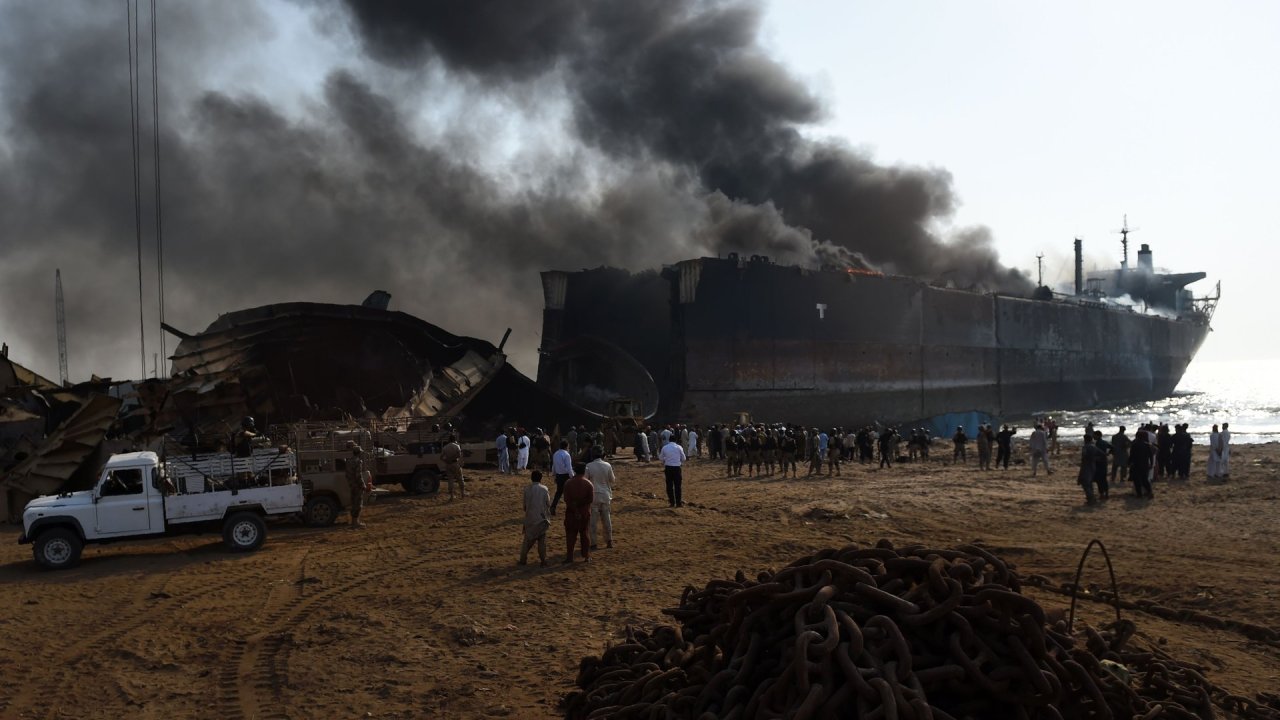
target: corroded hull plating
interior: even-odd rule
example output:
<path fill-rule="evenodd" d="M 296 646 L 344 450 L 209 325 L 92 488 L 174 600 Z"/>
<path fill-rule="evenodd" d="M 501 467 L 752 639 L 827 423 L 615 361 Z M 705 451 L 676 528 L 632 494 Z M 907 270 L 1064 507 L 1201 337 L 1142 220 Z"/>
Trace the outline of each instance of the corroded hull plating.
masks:
<path fill-rule="evenodd" d="M 728 258 L 682 261 L 657 277 L 636 278 L 628 298 L 604 298 L 591 275 L 605 270 L 543 274 L 549 300 L 544 315 L 544 356 L 538 382 L 565 385 L 562 369 L 555 362 L 555 348 L 582 335 L 595 334 L 631 352 L 652 374 L 660 389 L 660 417 L 698 422 L 722 421 L 745 409 L 758 417 L 828 425 L 915 420 L 953 412 L 978 411 L 1010 417 L 1047 409 L 1080 409 L 1169 396 L 1208 332 L 1208 321 L 1198 316 L 1176 320 L 1093 304 L 1024 299 L 937 288 L 907 278 L 804 269 Z M 621 305 L 646 309 L 646 322 L 608 320 L 602 315 Z"/>

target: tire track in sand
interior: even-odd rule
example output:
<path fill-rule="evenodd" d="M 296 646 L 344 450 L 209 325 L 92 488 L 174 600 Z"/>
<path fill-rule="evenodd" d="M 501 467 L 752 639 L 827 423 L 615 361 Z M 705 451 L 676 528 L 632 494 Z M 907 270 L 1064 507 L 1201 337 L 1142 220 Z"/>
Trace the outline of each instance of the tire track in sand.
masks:
<path fill-rule="evenodd" d="M 104 622 L 101 631 L 68 639 L 53 653 L 41 653 L 43 672 L 33 672 L 26 682 L 14 683 L 15 696 L 0 712 L 0 718 L 12 715 L 11 709 L 35 717 L 53 718 L 59 710 L 55 702 L 61 695 L 60 690 L 86 674 L 81 670 L 84 663 L 97 659 L 117 648 L 124 639 L 146 625 L 154 625 L 175 617 L 193 600 L 218 596 L 237 585 L 265 580 L 282 571 L 280 558 L 271 558 L 246 575 L 239 572 L 225 573 L 222 579 L 209 582 L 207 563 L 190 563 L 153 578 L 139 586 L 138 590 L 102 614 L 111 621 Z M 116 681 L 110 685 L 122 706 L 131 704 L 122 686 Z M 177 590 L 177 586 L 194 582 L 190 589 Z"/>
<path fill-rule="evenodd" d="M 297 581 L 271 595 L 268 611 L 257 631 L 239 641 L 221 662 L 223 669 L 218 675 L 219 683 L 216 705 L 220 717 L 227 719 L 262 720 L 293 717 L 283 691 L 288 684 L 288 654 L 293 642 L 293 629 L 299 618 L 321 603 L 328 603 L 362 589 L 384 577 L 413 570 L 439 560 L 441 554 L 454 553 L 468 544 L 461 544 L 449 548 L 436 546 L 420 549 L 418 556 L 408 559 L 385 557 L 374 569 L 346 576 L 341 581 L 311 592 L 307 590 L 312 580 L 307 574 L 307 557 L 299 563 Z M 384 555 L 394 555 L 398 547 L 390 546 L 381 537 L 377 545 Z M 474 513 L 464 517 L 450 518 L 450 522 L 475 520 Z M 426 529 L 421 527 L 412 530 L 394 533 L 398 537 Z M 352 549 L 368 549 L 353 544 Z M 327 557 L 333 557 L 337 552 L 328 552 Z"/>

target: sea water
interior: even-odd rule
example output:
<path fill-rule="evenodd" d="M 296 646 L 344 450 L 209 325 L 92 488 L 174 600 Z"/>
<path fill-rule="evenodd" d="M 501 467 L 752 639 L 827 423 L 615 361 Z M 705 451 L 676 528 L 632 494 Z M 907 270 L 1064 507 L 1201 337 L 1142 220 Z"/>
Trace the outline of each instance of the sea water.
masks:
<path fill-rule="evenodd" d="M 1139 424 L 1150 422 L 1167 423 L 1171 429 L 1177 424 L 1187 423 L 1189 432 L 1199 445 L 1206 443 L 1213 424 L 1230 423 L 1231 444 L 1280 441 L 1280 375 L 1275 373 L 1280 361 L 1192 361 L 1173 396 L 1164 399 L 1112 408 L 1069 412 L 1045 412 L 1059 423 L 1059 437 L 1065 440 L 1078 440 L 1083 434 L 1083 427 L 1090 422 L 1108 438 L 1123 424 L 1130 436 Z"/>

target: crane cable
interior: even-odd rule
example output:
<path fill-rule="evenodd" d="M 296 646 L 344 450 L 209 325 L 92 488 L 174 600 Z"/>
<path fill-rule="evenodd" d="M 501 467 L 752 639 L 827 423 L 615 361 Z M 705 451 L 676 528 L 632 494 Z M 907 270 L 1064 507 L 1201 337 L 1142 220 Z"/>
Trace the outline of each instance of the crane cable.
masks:
<path fill-rule="evenodd" d="M 137 42 L 137 15 L 133 0 L 125 0 L 126 10 L 129 65 L 129 75 L 132 157 L 133 171 L 135 228 L 137 251 L 140 338 L 141 380 L 146 379 L 145 347 L 145 327 L 142 258 L 142 254 L 140 155 L 139 110 L 138 99 L 140 95 L 140 84 L 137 77 L 138 63 L 135 53 L 135 46 Z"/>
<path fill-rule="evenodd" d="M 158 62 L 156 12 L 156 0 L 151 0 L 152 110 L 153 118 L 155 205 L 155 220 L 159 319 L 162 329 L 165 322 L 164 257 L 163 253 L 162 228 L 159 115 L 158 88 Z M 160 333 L 161 354 L 159 358 L 167 360 L 166 340 L 163 328 Z"/>

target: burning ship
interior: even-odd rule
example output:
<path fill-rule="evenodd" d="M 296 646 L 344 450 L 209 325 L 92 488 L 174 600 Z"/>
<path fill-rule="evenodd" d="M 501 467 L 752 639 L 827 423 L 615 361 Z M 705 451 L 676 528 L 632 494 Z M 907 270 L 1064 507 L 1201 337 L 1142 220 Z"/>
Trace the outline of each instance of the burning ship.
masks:
<path fill-rule="evenodd" d="M 1156 272 L 1149 245 L 1142 245 L 1135 269 L 1125 260 L 1119 269 L 1086 276 L 1077 239 L 1075 293 L 1055 293 L 1041 284 L 1030 298 L 941 287 L 914 279 L 846 269 L 815 270 L 776 264 L 763 256 L 706 257 L 681 261 L 658 272 L 631 273 L 614 268 L 542 272 L 545 302 L 539 384 L 588 408 L 609 394 L 643 398 L 661 418 L 703 423 L 727 421 L 743 410 L 762 418 L 829 426 L 876 422 L 899 423 L 975 412 L 997 417 L 1018 417 L 1049 409 L 1088 409 L 1170 396 L 1207 334 L 1217 298 L 1195 298 L 1186 287 L 1206 274 Z M 644 368 L 652 384 L 639 380 L 633 367 Z"/>

